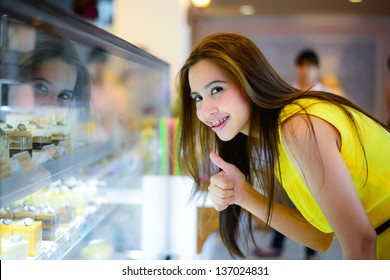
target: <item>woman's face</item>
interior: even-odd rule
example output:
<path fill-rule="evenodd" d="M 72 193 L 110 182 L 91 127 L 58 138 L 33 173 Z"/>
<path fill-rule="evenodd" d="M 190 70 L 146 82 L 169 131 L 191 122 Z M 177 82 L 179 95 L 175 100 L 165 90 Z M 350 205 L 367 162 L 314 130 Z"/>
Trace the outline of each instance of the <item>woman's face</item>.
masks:
<path fill-rule="evenodd" d="M 189 80 L 191 91 L 190 96 L 196 103 L 197 113 L 197 117 L 214 131 L 222 141 L 228 141 L 235 137 L 240 131 L 248 136 L 249 124 L 249 104 L 245 99 L 243 94 L 239 89 L 231 80 L 217 65 L 210 61 L 206 60 L 202 60 L 190 68 L 189 73 Z"/>
<path fill-rule="evenodd" d="M 38 69 L 31 75 L 31 82 L 34 92 L 34 104 L 40 106 L 69 106 L 70 103 L 74 95 L 74 91 L 77 79 L 77 71 L 73 66 L 59 59 L 51 59 L 42 63 Z"/>

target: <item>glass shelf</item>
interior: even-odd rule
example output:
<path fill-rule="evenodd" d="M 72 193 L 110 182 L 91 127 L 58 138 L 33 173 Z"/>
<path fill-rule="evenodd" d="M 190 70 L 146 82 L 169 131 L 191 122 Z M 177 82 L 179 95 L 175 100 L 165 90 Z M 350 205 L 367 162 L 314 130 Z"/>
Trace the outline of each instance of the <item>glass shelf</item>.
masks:
<path fill-rule="evenodd" d="M 86 216 L 75 221 L 70 227 L 61 229 L 63 232 L 56 241 L 42 241 L 43 252 L 34 259 L 39 260 L 51 260 L 70 259 L 74 259 L 87 244 L 87 236 L 108 217 L 119 207 L 115 205 L 101 205 L 89 212 Z"/>
<path fill-rule="evenodd" d="M 23 172 L 17 173 L 13 176 L 0 181 L 0 207 L 5 207 L 13 202 L 41 189 L 60 179 L 63 179 L 100 160 L 114 153 L 114 147 L 112 143 L 106 142 L 108 143 L 101 144 L 81 150 L 78 152 L 70 155 L 66 155 L 54 161 L 44 163 L 27 172 Z"/>

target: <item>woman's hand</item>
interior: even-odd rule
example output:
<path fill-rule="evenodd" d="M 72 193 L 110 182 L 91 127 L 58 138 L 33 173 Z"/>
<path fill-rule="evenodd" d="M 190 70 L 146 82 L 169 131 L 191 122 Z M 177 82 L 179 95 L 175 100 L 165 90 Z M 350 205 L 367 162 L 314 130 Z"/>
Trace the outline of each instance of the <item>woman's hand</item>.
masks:
<path fill-rule="evenodd" d="M 247 181 L 246 183 L 245 177 L 237 167 L 224 161 L 223 159 L 214 152 L 210 152 L 210 157 L 211 161 L 217 166 L 223 170 L 210 178 L 210 186 L 208 187 L 214 207 L 218 211 L 222 211 L 232 204 L 239 204 L 243 199 L 245 195 L 245 189 L 249 187 Z"/>

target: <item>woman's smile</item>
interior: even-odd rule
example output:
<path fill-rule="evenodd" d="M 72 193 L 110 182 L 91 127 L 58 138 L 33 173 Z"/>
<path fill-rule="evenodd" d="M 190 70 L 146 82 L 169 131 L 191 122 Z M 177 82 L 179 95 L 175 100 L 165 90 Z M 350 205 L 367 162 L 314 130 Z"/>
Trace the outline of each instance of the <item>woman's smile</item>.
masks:
<path fill-rule="evenodd" d="M 214 120 L 209 122 L 211 127 L 214 132 L 215 130 L 215 132 L 220 130 L 224 127 L 227 122 L 229 117 L 227 116 L 216 120 Z"/>

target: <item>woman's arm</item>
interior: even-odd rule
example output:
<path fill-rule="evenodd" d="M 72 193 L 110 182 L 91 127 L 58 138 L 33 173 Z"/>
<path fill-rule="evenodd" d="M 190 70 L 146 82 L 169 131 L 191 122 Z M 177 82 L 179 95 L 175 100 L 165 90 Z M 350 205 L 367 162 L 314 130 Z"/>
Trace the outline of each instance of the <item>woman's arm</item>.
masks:
<path fill-rule="evenodd" d="M 272 217 L 269 225 L 276 230 L 282 233 L 291 239 L 306 246 L 318 251 L 326 251 L 331 244 L 334 234 L 332 233 L 325 233 L 312 226 L 302 215 L 297 209 L 290 208 L 279 203 L 274 202 L 273 204 Z M 267 198 L 262 195 L 252 188 L 247 186 L 246 194 L 242 200 L 238 204 L 256 216 L 265 221 L 267 213 Z"/>
<path fill-rule="evenodd" d="M 327 122 L 314 116 L 298 115 L 291 118 L 283 125 L 282 129 L 284 145 L 295 167 L 304 179 L 314 198 L 334 231 L 336 236 L 339 241 L 342 248 L 344 258 L 349 259 L 375 259 L 376 255 L 376 233 L 372 227 L 361 201 L 356 190 L 350 173 L 340 153 L 341 140 L 338 130 L 333 126 Z M 310 130 L 309 118 L 312 125 L 312 130 Z M 358 160 L 364 161 L 364 158 Z"/>
<path fill-rule="evenodd" d="M 245 180 L 244 176 L 234 165 L 227 163 L 215 153 L 211 153 L 210 158 L 215 164 L 223 170 L 211 177 L 209 189 L 211 199 L 216 210 L 221 211 L 228 207 L 231 204 L 237 204 L 244 208 L 260 219 L 266 222 L 267 216 L 267 198 L 251 187 Z M 270 226 L 292 239 L 300 243 L 319 251 L 325 251 L 330 245 L 333 238 L 333 234 L 323 233 L 309 223 L 305 219 L 298 210 L 290 208 L 281 204 L 274 202 L 273 205 L 272 218 L 270 222 Z"/>

